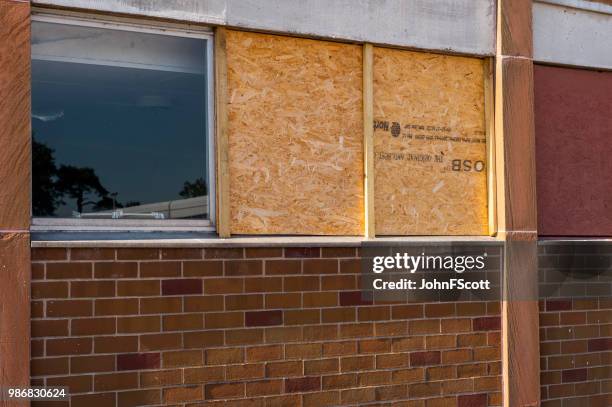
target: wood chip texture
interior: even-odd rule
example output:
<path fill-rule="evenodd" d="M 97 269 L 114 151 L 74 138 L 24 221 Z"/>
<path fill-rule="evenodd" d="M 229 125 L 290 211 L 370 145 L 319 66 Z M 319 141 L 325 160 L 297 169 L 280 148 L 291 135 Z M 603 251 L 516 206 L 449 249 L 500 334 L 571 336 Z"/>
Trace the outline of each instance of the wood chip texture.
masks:
<path fill-rule="evenodd" d="M 362 51 L 360 46 L 247 32 L 227 31 L 227 44 L 229 121 L 228 126 L 231 217 L 231 234 L 359 235 L 363 233 L 364 212 L 363 208 L 362 79 Z"/>
<path fill-rule="evenodd" d="M 375 198 L 376 234 L 381 235 L 486 235 L 488 231 L 487 207 L 486 144 L 484 95 L 484 61 L 479 59 L 382 48 L 374 48 Z"/>

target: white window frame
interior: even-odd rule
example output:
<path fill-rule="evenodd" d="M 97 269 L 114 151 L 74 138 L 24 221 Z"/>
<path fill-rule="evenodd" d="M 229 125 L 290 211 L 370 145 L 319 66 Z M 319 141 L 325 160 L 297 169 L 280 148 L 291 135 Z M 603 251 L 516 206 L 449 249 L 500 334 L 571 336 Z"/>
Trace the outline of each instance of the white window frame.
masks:
<path fill-rule="evenodd" d="M 117 21 L 98 16 L 70 16 L 42 13 L 36 13 L 32 15 L 32 21 L 45 22 L 88 27 L 102 28 L 135 32 L 202 39 L 206 40 L 206 65 L 207 82 L 206 96 L 207 134 L 205 134 L 208 149 L 208 197 L 209 219 L 169 219 L 165 220 L 133 219 L 106 219 L 48 218 L 32 217 L 31 231 L 207 231 L 211 232 L 215 231 L 216 206 L 216 180 L 215 173 L 216 161 L 215 152 L 214 73 L 214 39 L 212 30 L 207 27 L 198 27 L 190 26 L 186 28 L 177 27 L 174 23 L 171 28 L 163 25 L 132 22 Z"/>

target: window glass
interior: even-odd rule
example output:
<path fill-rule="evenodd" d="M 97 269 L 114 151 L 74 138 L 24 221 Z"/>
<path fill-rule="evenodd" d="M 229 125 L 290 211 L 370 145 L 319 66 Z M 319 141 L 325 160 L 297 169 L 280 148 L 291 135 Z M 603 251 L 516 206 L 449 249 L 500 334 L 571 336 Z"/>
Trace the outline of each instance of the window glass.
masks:
<path fill-rule="evenodd" d="M 33 149 L 33 216 L 98 219 L 207 219 L 209 215 L 209 189 L 207 127 L 206 39 L 36 21 L 32 24 L 32 127 Z"/>

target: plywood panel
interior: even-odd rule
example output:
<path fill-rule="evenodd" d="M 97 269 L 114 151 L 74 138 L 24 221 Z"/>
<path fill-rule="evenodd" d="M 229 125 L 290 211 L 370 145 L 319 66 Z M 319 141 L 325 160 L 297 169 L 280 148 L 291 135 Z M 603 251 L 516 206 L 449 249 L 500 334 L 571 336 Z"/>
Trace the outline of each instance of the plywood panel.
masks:
<path fill-rule="evenodd" d="M 540 235 L 557 236 L 612 236 L 612 72 L 604 72 L 535 65 L 534 72 L 537 185 L 538 231 Z"/>
<path fill-rule="evenodd" d="M 479 59 L 379 48 L 374 49 L 375 183 L 376 232 L 380 235 L 484 235 L 488 233 L 486 168 L 487 162 L 484 97 L 484 61 Z"/>
<path fill-rule="evenodd" d="M 284 234 L 357 235 L 363 233 L 362 50 L 360 46 L 244 32 L 227 31 L 227 44 L 229 119 L 228 127 L 231 216 L 231 234 Z"/>

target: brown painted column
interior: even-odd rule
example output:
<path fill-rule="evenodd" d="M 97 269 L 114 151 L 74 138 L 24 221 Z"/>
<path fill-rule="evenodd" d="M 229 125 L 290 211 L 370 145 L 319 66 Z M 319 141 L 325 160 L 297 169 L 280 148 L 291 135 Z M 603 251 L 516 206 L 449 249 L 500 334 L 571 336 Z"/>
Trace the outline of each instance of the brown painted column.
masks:
<path fill-rule="evenodd" d="M 31 160 L 30 97 L 30 1 L 0 0 L 0 386 L 25 386 L 29 385 L 30 331 L 30 215 L 31 189 L 30 182 Z M 18 404 L 0 401 L 1 406 Z"/>
<path fill-rule="evenodd" d="M 537 289 L 537 237 L 534 111 L 533 96 L 532 27 L 532 0 L 498 0 L 496 64 L 496 111 L 495 116 L 496 138 L 498 209 L 499 236 L 505 239 L 504 295 L 502 306 L 502 324 L 503 336 L 502 351 L 504 407 L 538 406 L 540 397 L 539 380 L 539 331 Z"/>

